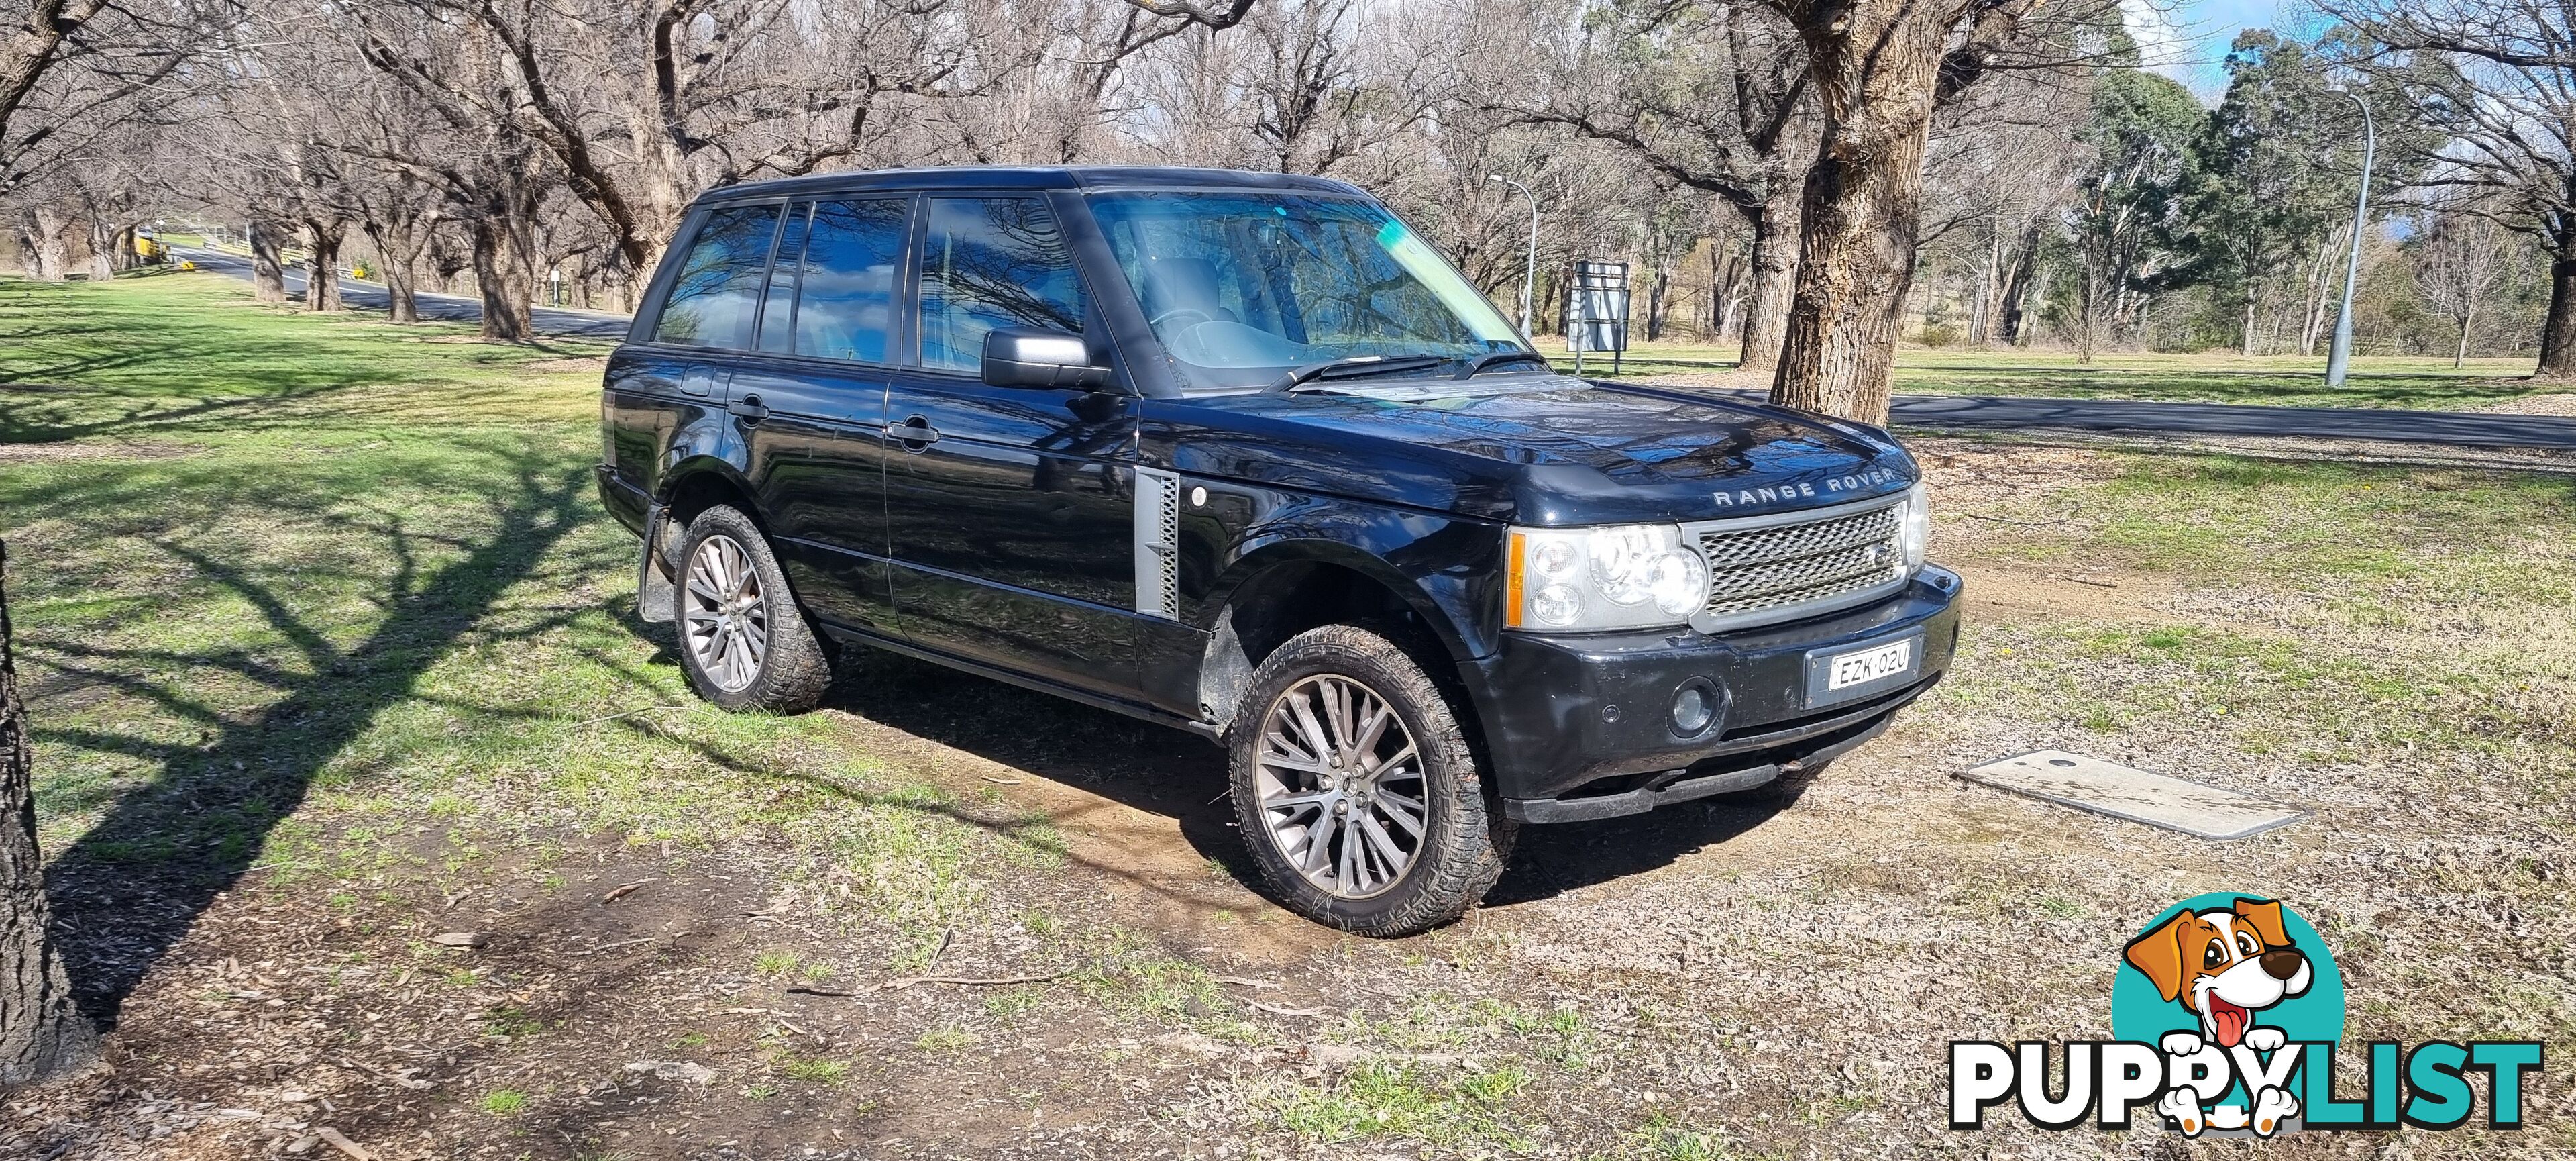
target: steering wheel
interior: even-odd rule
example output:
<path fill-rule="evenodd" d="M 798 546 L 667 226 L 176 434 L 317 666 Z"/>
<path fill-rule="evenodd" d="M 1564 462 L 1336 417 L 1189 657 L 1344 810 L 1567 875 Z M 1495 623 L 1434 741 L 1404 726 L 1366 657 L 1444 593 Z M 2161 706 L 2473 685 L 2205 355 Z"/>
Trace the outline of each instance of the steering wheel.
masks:
<path fill-rule="evenodd" d="M 1165 322 L 1180 316 L 1191 316 L 1196 320 L 1191 326 L 1214 321 L 1213 315 L 1199 309 L 1187 307 L 1175 307 L 1149 319 L 1149 327 L 1160 333 Z"/>

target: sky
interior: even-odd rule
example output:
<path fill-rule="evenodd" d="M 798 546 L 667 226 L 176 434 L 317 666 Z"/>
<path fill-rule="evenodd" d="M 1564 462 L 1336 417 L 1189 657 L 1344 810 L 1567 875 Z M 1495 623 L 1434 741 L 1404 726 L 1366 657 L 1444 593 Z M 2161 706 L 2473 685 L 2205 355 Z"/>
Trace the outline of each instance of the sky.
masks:
<path fill-rule="evenodd" d="M 2297 19 L 2295 15 L 2283 13 L 2283 0 L 2122 0 L 2126 20 L 2150 66 L 2188 85 L 2206 101 L 2214 102 L 2224 89 L 2223 59 L 2234 36 L 2245 28 L 2277 27 L 2276 21 Z"/>

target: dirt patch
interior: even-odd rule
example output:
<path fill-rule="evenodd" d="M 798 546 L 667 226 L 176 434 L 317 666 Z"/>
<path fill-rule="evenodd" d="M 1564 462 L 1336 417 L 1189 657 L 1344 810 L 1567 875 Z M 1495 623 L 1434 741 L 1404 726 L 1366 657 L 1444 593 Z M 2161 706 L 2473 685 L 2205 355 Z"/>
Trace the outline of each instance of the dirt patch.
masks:
<path fill-rule="evenodd" d="M 2576 393 L 2554 392 L 2529 395 L 2477 409 L 2485 412 L 2547 416 L 2576 417 Z"/>
<path fill-rule="evenodd" d="M 593 373 L 603 371 L 606 365 L 606 358 L 592 357 L 575 357 L 539 360 L 525 364 L 523 368 L 526 372 L 536 374 Z"/>

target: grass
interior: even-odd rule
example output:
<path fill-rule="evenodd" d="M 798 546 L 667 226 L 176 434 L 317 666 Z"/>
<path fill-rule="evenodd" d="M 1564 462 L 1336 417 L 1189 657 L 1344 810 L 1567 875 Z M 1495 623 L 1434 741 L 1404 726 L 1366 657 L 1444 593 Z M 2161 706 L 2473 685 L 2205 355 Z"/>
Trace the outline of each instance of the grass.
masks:
<path fill-rule="evenodd" d="M 568 832 L 622 836 L 629 845 L 708 849 L 749 833 L 773 834 L 809 856 L 808 910 L 933 935 L 981 906 L 980 876 L 1059 858 L 1046 826 L 889 779 L 835 745 L 829 719 L 722 714 L 697 702 L 662 644 L 632 616 L 633 536 L 605 517 L 593 495 L 600 346 L 489 346 L 456 329 L 254 308 L 239 283 L 211 274 L 163 274 L 98 285 L 0 282 L 0 530 L 33 711 L 41 839 L 76 883 L 139 876 L 170 896 L 179 923 L 253 866 L 279 889 L 313 877 L 337 885 L 400 871 L 438 880 L 487 876 Z M 183 928 L 119 933 L 161 945 Z"/>
<path fill-rule="evenodd" d="M 1493 1143 L 1514 1151 L 1526 1151 L 1529 1142 L 1502 1116 L 1504 1107 L 1531 1082 L 1529 1073 L 1514 1065 L 1452 1072 L 1410 1062 L 1372 1061 L 1327 1084 L 1291 1088 L 1268 1096 L 1265 1102 L 1280 1126 L 1307 1140 L 1327 1144 L 1365 1140 L 1408 1139 L 1445 1147 L 1468 1142 Z"/>
<path fill-rule="evenodd" d="M 2239 356 L 2224 351 L 2195 354 L 2103 353 L 2088 364 L 2063 351 L 1906 348 L 1897 355 L 1896 390 L 1901 393 L 2030 396 L 2089 399 L 2124 399 L 2268 405 L 2452 410 L 2492 405 L 2553 388 L 2528 380 L 2535 364 L 2527 358 L 2474 359 L 2455 371 L 2446 358 L 2363 356 L 2354 358 L 2345 388 L 2325 388 L 2323 356 Z M 1735 347 L 1657 342 L 1640 345 L 1621 360 L 1619 378 L 1637 380 L 1728 372 L 1735 366 Z M 1586 376 L 1608 378 L 1610 361 L 1585 356 Z M 1548 352 L 1560 370 L 1574 367 L 1570 354 Z"/>

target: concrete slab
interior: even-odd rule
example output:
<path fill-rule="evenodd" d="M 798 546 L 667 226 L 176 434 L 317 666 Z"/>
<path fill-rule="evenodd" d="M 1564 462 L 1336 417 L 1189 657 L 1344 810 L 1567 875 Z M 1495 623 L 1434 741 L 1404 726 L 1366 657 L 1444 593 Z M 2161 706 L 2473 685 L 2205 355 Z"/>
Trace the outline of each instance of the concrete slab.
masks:
<path fill-rule="evenodd" d="M 2156 774 L 2060 750 L 2042 750 L 1987 762 L 1960 775 L 1965 780 L 2072 808 L 2215 840 L 2242 838 L 2305 818 L 2308 814 L 2251 796 L 2171 776 Z"/>

